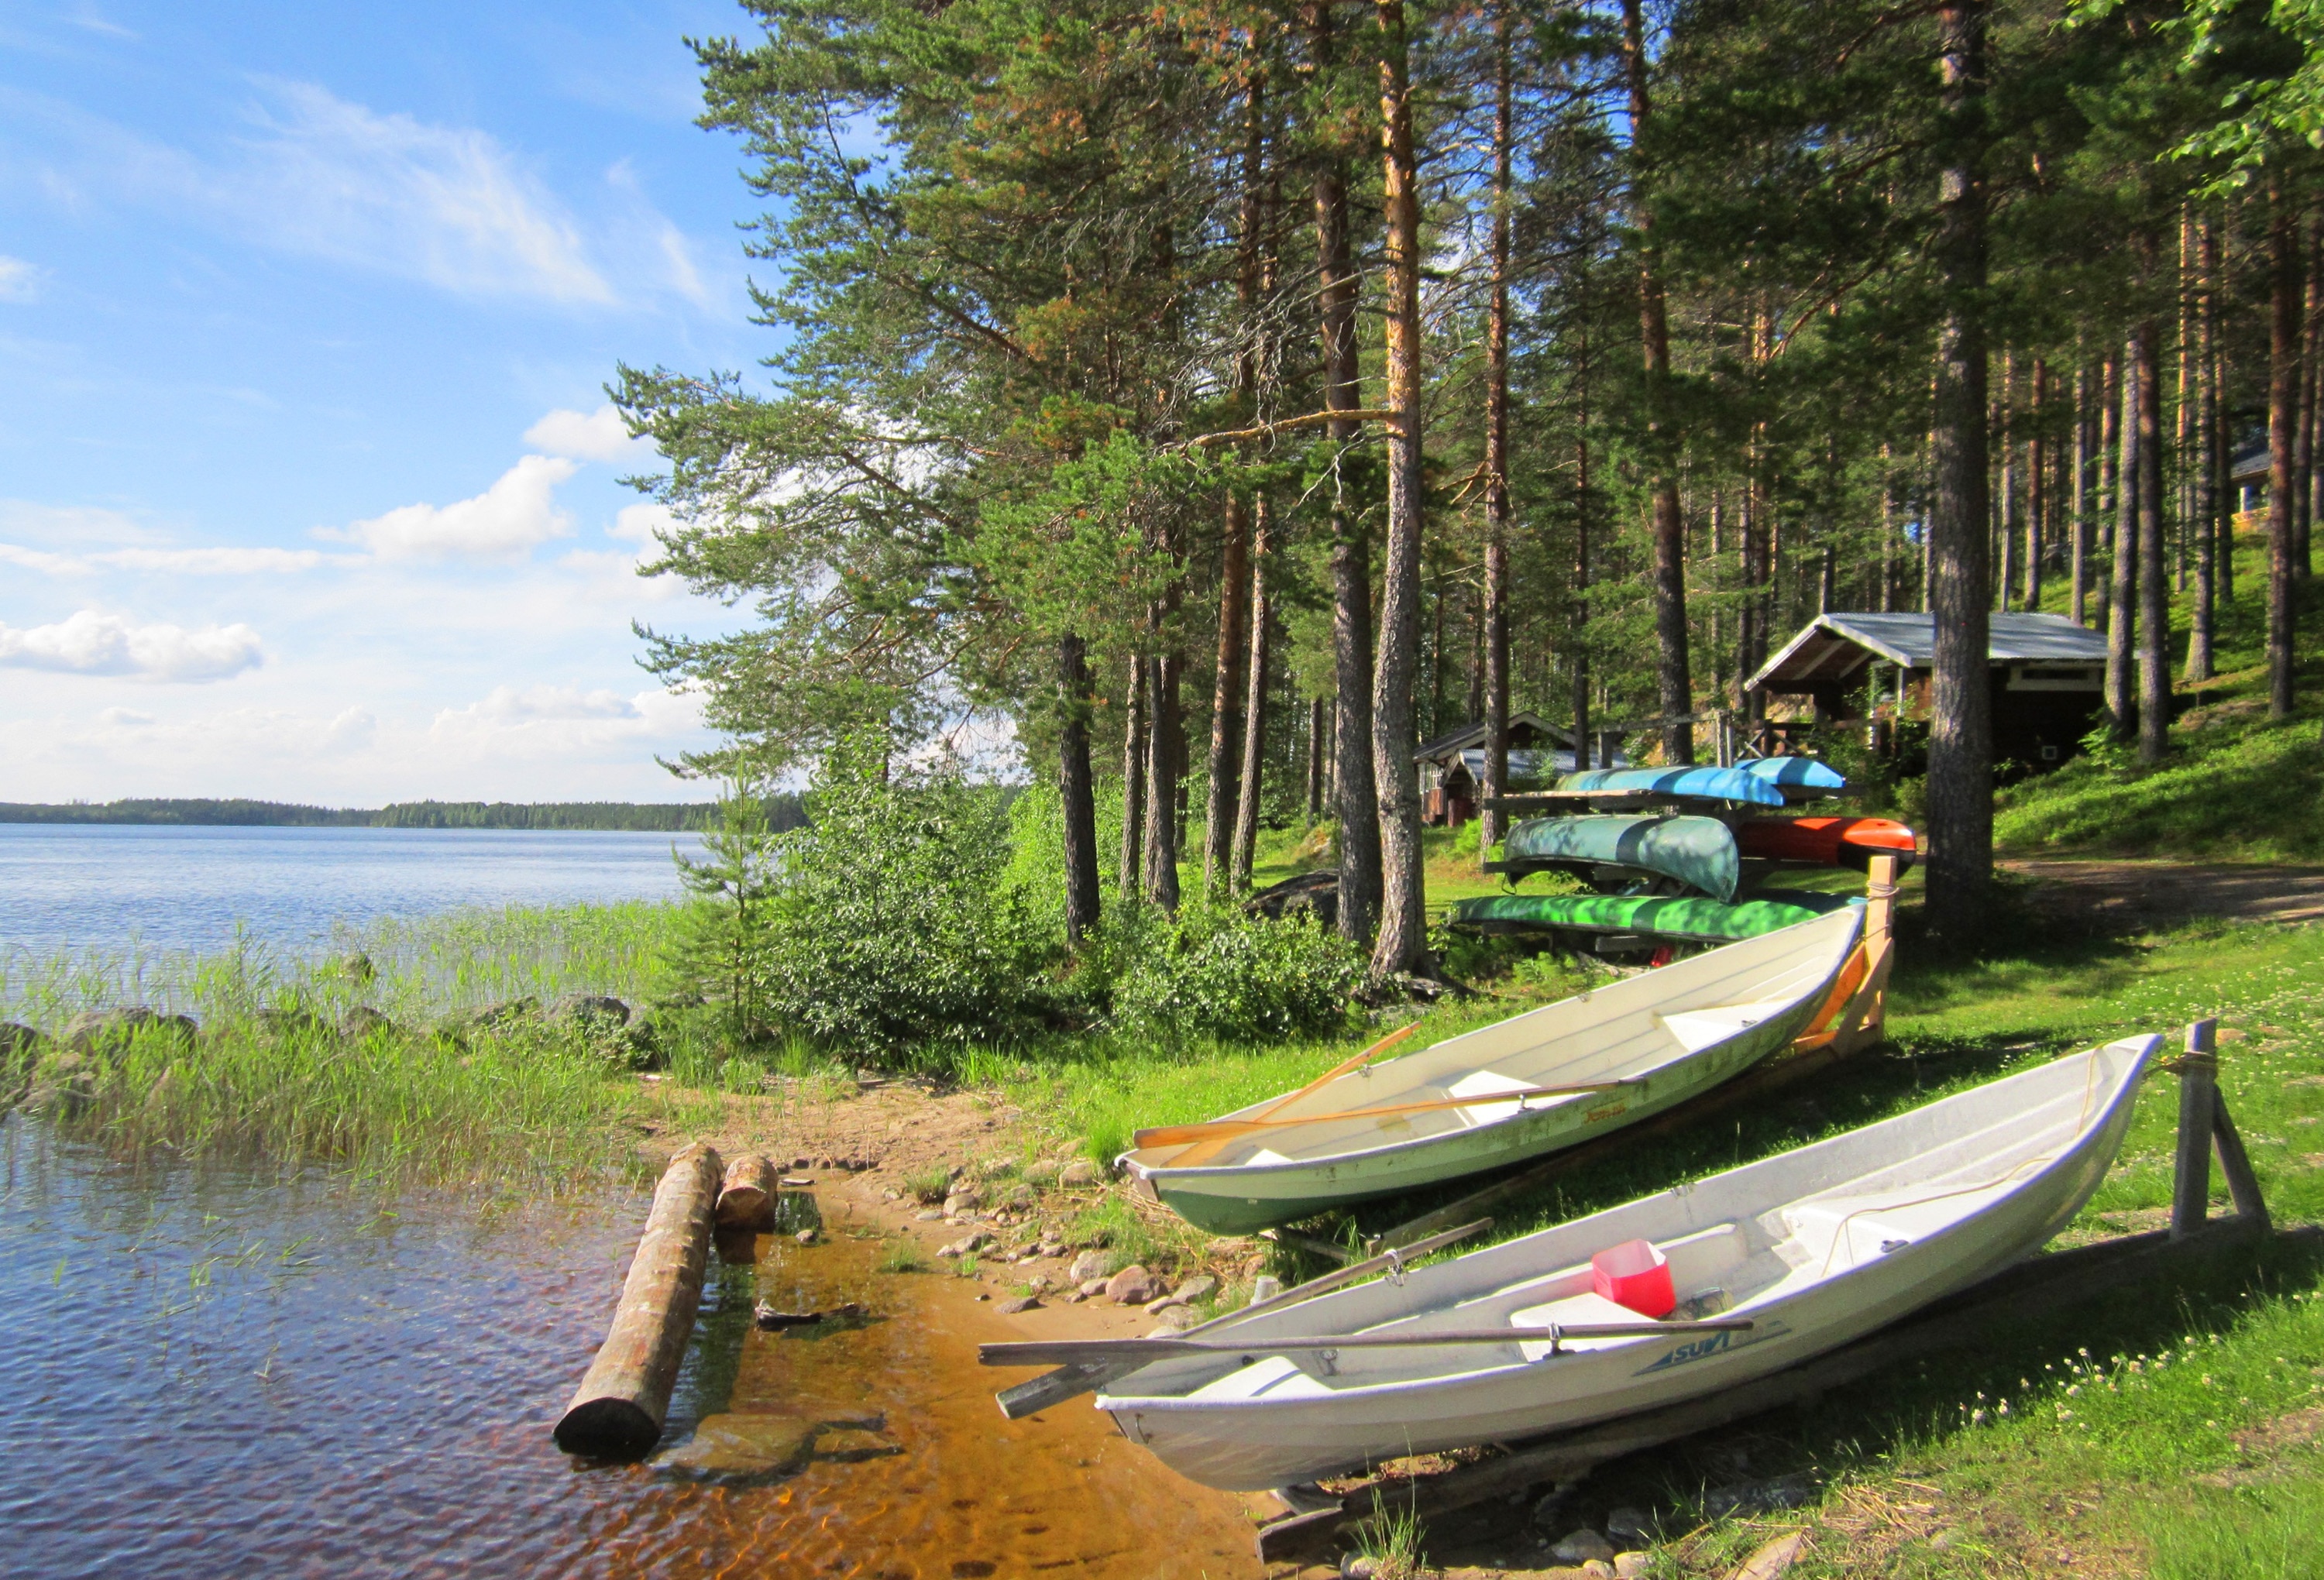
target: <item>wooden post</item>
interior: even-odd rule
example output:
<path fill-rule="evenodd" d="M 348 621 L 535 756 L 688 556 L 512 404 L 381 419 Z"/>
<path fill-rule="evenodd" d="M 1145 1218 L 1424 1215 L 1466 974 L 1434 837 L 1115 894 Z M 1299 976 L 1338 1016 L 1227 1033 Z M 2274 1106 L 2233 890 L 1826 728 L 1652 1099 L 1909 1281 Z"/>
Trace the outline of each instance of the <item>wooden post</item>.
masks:
<path fill-rule="evenodd" d="M 1885 989 L 1894 961 L 1893 918 L 1899 881 L 1899 858 L 1892 854 L 1874 854 L 1868 862 L 1867 904 L 1862 935 L 1868 967 L 1862 984 L 1833 1025 L 1835 1051 L 1845 1055 L 1877 1043 L 1885 1033 Z"/>
<path fill-rule="evenodd" d="M 2175 1162 L 2171 1232 L 2173 1237 L 2183 1237 L 2202 1226 L 2208 1216 L 2209 1164 L 2219 1107 L 2216 1087 L 2216 1020 L 2201 1019 L 2187 1027 L 2184 1055 L 2179 1064 L 2181 1087 Z"/>
<path fill-rule="evenodd" d="M 717 1153 L 697 1143 L 680 1151 L 662 1175 L 607 1338 L 554 1431 L 557 1445 L 567 1453 L 614 1457 L 641 1456 L 658 1440 L 700 1298 L 710 1245 L 714 1212 L 724 1171 Z"/>
<path fill-rule="evenodd" d="M 739 1158 L 727 1167 L 716 1202 L 715 1216 L 716 1226 L 722 1230 L 762 1230 L 773 1226 L 778 1173 L 773 1161 L 764 1153 L 751 1153 Z"/>
<path fill-rule="evenodd" d="M 2236 1215 L 2255 1220 L 2264 1232 L 2269 1227 L 2269 1217 L 2263 1195 L 2239 1135 L 2227 1111 L 2225 1097 L 2213 1084 L 2214 1142 Z"/>

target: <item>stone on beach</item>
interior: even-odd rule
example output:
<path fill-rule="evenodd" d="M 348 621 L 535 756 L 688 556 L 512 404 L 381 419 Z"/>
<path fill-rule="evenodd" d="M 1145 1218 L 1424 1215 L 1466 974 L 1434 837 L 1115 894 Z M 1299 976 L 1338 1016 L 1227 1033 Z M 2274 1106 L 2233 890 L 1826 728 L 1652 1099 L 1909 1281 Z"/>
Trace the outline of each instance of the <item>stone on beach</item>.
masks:
<path fill-rule="evenodd" d="M 1105 1293 L 1119 1305 L 1141 1305 L 1152 1299 L 1157 1290 L 1150 1274 L 1140 1265 L 1133 1264 L 1116 1272 L 1106 1285 Z"/>
<path fill-rule="evenodd" d="M 1096 1165 L 1086 1160 L 1076 1160 L 1065 1167 L 1058 1175 L 1058 1183 L 1064 1187 L 1072 1188 L 1091 1186 L 1098 1183 L 1101 1176 Z"/>
<path fill-rule="evenodd" d="M 1106 1275 L 1104 1254 L 1097 1250 L 1087 1250 L 1080 1254 L 1070 1266 L 1067 1276 L 1076 1284 L 1084 1284 L 1093 1280 L 1102 1280 Z"/>
<path fill-rule="evenodd" d="M 1002 1315 L 1014 1315 L 1041 1309 L 1041 1301 L 1036 1296 L 1025 1296 L 1002 1302 L 995 1309 Z"/>
<path fill-rule="evenodd" d="M 1615 1549 L 1606 1537 L 1590 1528 L 1582 1528 L 1570 1532 L 1553 1546 L 1550 1556 L 1563 1563 L 1579 1563 L 1590 1560 L 1610 1561 L 1615 1557 Z"/>

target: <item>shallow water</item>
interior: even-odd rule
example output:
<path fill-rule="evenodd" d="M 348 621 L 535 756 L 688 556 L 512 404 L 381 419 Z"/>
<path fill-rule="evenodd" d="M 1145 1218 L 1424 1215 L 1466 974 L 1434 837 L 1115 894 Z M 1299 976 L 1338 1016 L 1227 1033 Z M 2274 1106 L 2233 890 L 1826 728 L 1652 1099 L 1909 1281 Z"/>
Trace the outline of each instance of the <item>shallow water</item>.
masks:
<path fill-rule="evenodd" d="M 1081 1401 L 1025 1423 L 1001 1420 L 973 1346 L 999 1329 L 936 1275 L 877 1272 L 881 1245 L 838 1221 L 818 1247 L 761 1236 L 758 1263 L 716 1261 L 663 1444 L 686 1446 L 697 1421 L 788 1446 L 781 1466 L 701 1477 L 649 1465 L 579 1465 L 555 1451 L 549 1431 L 602 1335 L 647 1202 L 642 1190 L 495 1212 L 454 1194 L 383 1199 L 361 1186 L 214 1167 L 132 1169 L 17 1116 L 0 1121 L 0 1372 L 11 1381 L 10 1453 L 0 1456 L 0 1570 L 46 1575 L 826 1575 L 940 1580 L 982 1575 L 1222 1575 L 1251 1572 L 1248 1531 L 1228 1501 L 1172 1479 Z M 761 1333 L 748 1310 L 760 1293 L 791 1309 L 864 1300 L 874 1318 L 836 1332 Z"/>
<path fill-rule="evenodd" d="M 132 940 L 152 948 L 213 951 L 231 941 L 238 923 L 265 942 L 295 950 L 327 936 L 335 922 L 359 924 L 386 916 L 420 917 L 460 907 L 674 898 L 680 892 L 671 850 L 699 851 L 698 835 L 632 831 L 0 824 L 0 949 L 45 956 L 63 948 L 117 948 Z"/>

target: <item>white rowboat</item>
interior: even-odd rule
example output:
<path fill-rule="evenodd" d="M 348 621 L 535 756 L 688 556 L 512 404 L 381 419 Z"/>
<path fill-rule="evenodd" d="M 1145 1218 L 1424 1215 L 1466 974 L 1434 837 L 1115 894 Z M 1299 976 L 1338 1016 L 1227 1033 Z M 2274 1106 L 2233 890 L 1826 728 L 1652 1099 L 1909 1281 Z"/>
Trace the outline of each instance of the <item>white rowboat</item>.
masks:
<path fill-rule="evenodd" d="M 1357 1471 L 1394 1457 L 1562 1430 L 1721 1391 L 1840 1346 L 2039 1250 L 2092 1196 L 2121 1145 L 2138 1083 L 2162 1039 L 2143 1035 L 2052 1062 L 1867 1127 L 1444 1263 L 1269 1311 L 1205 1325 L 1199 1337 L 1236 1349 L 1160 1360 L 1111 1383 L 1095 1402 L 1175 1471 L 1213 1487 L 1254 1491 Z M 1474 1343 L 1477 1329 L 1563 1327 L 1637 1318 L 1592 1292 L 1591 1255 L 1643 1237 L 1667 1257 L 1680 1303 L 1673 1318 L 1749 1319 L 1748 1330 L 1543 1341 L 1514 1333 L 1505 1345 Z M 1414 1338 L 1434 1331 L 1462 1335 L 1463 1343 L 1296 1347 L 1333 1335 Z"/>
<path fill-rule="evenodd" d="M 1200 1125 L 1143 1133 L 1118 1162 L 1136 1181 L 1190 1222 L 1218 1234 L 1241 1234 L 1369 1198 L 1405 1192 L 1578 1144 L 1640 1120 L 1716 1086 L 1792 1043 L 1830 1002 L 1845 969 L 1860 978 L 1862 906 L 1853 907 L 1698 955 L 1380 1063 L 1368 1064 Z"/>

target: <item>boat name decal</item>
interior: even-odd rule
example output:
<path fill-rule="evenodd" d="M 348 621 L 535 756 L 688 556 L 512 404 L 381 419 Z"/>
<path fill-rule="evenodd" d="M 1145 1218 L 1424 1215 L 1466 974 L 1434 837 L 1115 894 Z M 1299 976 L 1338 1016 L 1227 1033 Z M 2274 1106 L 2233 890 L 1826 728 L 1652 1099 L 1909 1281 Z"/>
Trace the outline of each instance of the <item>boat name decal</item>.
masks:
<path fill-rule="evenodd" d="M 1725 1329 L 1678 1346 L 1633 1375 L 1644 1376 L 1789 1334 L 1789 1326 L 1779 1319 L 1763 1320 L 1748 1333 Z"/>
<path fill-rule="evenodd" d="M 1618 1116 L 1627 1111 L 1628 1105 L 1626 1101 L 1617 1100 L 1586 1111 L 1584 1117 L 1587 1124 L 1597 1124 Z"/>

